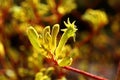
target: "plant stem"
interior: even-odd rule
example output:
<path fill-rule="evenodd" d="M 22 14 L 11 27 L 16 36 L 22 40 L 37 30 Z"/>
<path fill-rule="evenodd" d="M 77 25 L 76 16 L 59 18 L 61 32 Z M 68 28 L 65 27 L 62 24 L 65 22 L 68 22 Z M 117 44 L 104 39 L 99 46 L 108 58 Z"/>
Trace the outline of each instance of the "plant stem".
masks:
<path fill-rule="evenodd" d="M 62 68 L 73 71 L 77 73 L 82 74 L 91 78 L 98 80 L 108 80 L 108 79 L 98 76 L 95 75 L 84 71 L 80 70 L 67 66 L 66 66 Z"/>

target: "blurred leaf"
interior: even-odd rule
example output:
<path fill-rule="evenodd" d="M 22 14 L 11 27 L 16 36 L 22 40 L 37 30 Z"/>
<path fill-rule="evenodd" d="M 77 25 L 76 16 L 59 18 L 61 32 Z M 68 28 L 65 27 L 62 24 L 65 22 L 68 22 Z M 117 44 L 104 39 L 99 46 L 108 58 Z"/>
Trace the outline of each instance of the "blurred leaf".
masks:
<path fill-rule="evenodd" d="M 108 23 L 108 19 L 106 13 L 104 11 L 100 10 L 97 10 L 90 9 L 86 10 L 86 11 L 82 17 L 82 19 L 87 21 L 91 23 L 93 27 L 94 31 L 95 30 L 99 29 L 99 27 L 102 27 Z"/>
<path fill-rule="evenodd" d="M 5 53 L 4 46 L 0 40 L 0 55 L 1 57 L 5 57 Z"/>
<path fill-rule="evenodd" d="M 48 69 L 44 68 L 41 69 L 40 72 L 37 73 L 35 79 L 36 80 L 51 80 L 51 77 L 50 77 L 54 69 L 53 67 L 49 67 Z"/>
<path fill-rule="evenodd" d="M 36 80 L 41 80 L 42 76 L 43 78 L 43 73 L 40 72 L 36 74 L 35 79 Z"/>
<path fill-rule="evenodd" d="M 0 80 L 8 80 L 6 76 L 0 74 Z"/>
<path fill-rule="evenodd" d="M 53 72 L 54 68 L 53 67 L 49 67 L 46 72 L 46 75 L 50 76 Z"/>
<path fill-rule="evenodd" d="M 70 12 L 75 9 L 76 9 L 77 6 L 76 5 L 75 0 L 62 0 L 60 6 L 58 7 L 58 11 L 59 13 L 64 15 L 65 14 Z M 69 7 L 68 8 L 68 6 L 69 6 Z"/>

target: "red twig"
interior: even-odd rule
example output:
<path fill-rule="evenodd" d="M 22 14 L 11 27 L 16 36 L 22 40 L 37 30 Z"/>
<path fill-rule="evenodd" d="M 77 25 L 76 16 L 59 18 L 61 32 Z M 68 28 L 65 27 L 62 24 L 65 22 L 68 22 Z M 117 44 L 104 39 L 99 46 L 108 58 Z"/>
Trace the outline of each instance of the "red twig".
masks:
<path fill-rule="evenodd" d="M 84 71 L 80 70 L 67 66 L 64 66 L 66 67 L 62 67 L 68 70 L 70 70 L 76 72 L 80 74 L 82 74 L 91 78 L 98 80 L 108 80 L 108 79 L 98 76 L 92 74 Z"/>
<path fill-rule="evenodd" d="M 109 80 L 107 79 L 102 77 L 89 73 L 82 70 L 77 69 L 69 66 L 67 66 L 63 67 L 63 68 L 77 73 L 82 74 L 88 77 L 98 80 Z M 53 58 L 51 59 L 50 60 L 54 62 L 55 65 L 58 65 L 57 61 Z"/>

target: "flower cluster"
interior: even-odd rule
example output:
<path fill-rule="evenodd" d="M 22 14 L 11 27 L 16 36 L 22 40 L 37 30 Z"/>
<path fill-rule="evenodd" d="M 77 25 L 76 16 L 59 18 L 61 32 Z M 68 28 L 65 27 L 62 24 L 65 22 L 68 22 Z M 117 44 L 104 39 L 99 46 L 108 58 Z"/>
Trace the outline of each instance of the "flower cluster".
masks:
<path fill-rule="evenodd" d="M 40 34 L 38 34 L 36 30 L 32 27 L 29 27 L 27 31 L 27 34 L 30 41 L 34 48 L 38 51 L 43 55 L 48 58 L 55 60 L 59 66 L 63 66 L 70 65 L 72 61 L 72 58 L 69 56 L 63 54 L 67 54 L 66 53 L 62 53 L 63 47 L 64 49 L 65 44 L 70 37 L 73 37 L 75 41 L 75 33 L 77 30 L 75 24 L 75 20 L 72 24 L 71 22 L 70 24 L 69 17 L 67 23 L 65 21 L 64 23 L 67 28 L 66 29 L 62 29 L 63 32 L 64 30 L 64 32 L 57 46 L 57 37 L 59 30 L 59 24 L 55 24 L 52 28 L 52 30 L 50 33 L 50 26 L 46 26 L 43 30 L 44 31 Z"/>

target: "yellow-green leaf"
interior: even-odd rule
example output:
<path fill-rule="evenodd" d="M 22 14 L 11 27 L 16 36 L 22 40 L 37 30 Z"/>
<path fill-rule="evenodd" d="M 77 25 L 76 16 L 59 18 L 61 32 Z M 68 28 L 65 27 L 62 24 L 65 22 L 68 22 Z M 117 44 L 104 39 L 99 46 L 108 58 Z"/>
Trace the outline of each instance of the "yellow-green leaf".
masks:
<path fill-rule="evenodd" d="M 52 31 L 51 36 L 52 38 L 51 47 L 53 53 L 56 47 L 57 40 L 57 36 L 59 31 L 59 24 L 55 24 L 52 29 Z"/>
<path fill-rule="evenodd" d="M 43 31 L 43 41 L 47 40 L 45 38 L 47 37 L 45 37 L 47 32 L 48 33 L 50 34 L 50 26 L 46 26 Z"/>
<path fill-rule="evenodd" d="M 44 41 L 46 46 L 45 48 L 50 49 L 51 45 L 51 42 L 52 38 L 49 32 L 48 31 L 45 35 L 44 39 L 46 40 Z"/>
<path fill-rule="evenodd" d="M 60 53 L 61 55 L 61 52 L 68 39 L 71 37 L 73 37 L 74 40 L 75 38 L 75 33 L 77 30 L 76 26 L 75 25 L 75 21 L 71 23 L 70 22 L 69 17 L 66 24 L 66 22 L 64 22 L 64 23 L 67 28 L 61 30 L 63 31 L 64 31 L 64 32 L 60 40 L 55 52 L 56 57 L 58 60 Z"/>
<path fill-rule="evenodd" d="M 29 27 L 27 30 L 27 35 L 30 41 L 33 46 L 33 47 L 39 51 L 39 50 L 41 47 L 39 43 L 39 36 L 37 32 L 33 27 Z"/>
<path fill-rule="evenodd" d="M 70 57 L 66 57 L 60 60 L 58 60 L 58 62 L 59 66 L 67 66 L 71 65 L 72 61 L 72 58 Z"/>

